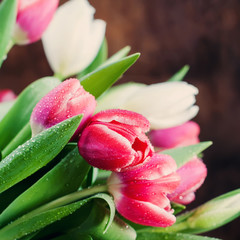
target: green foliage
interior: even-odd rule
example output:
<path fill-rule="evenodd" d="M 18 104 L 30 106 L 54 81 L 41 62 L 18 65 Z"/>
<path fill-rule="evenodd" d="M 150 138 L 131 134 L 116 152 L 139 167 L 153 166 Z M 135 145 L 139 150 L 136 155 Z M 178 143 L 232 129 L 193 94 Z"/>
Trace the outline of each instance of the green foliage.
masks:
<path fill-rule="evenodd" d="M 105 65 L 101 66 L 94 71 L 81 78 L 80 81 L 85 90 L 89 92 L 97 98 L 110 87 L 114 84 L 131 65 L 133 65 L 140 55 L 140 54 L 136 53 L 127 57 L 122 58 L 111 62 Z"/>
<path fill-rule="evenodd" d="M 79 125 L 81 119 L 81 115 L 66 120 L 44 131 L 32 138 L 24 144 L 20 146 L 0 162 L 0 193 L 6 190 L 12 186 L 35 172 L 44 166 L 56 156 L 63 148 L 68 142 L 72 136 Z"/>
<path fill-rule="evenodd" d="M 18 133 L 29 121 L 32 111 L 35 106 L 41 98 L 60 83 L 58 79 L 51 77 L 46 77 L 34 82 L 27 87 L 18 97 L 12 107 L 0 122 L 0 149 L 4 149 L 7 145 Z"/>
<path fill-rule="evenodd" d="M 110 209 L 110 215 L 104 227 L 105 231 L 110 227 L 114 218 L 114 204 L 111 197 L 106 194 L 98 194 L 91 197 L 86 198 L 87 194 L 85 197 L 81 195 L 80 199 L 85 198 L 82 200 L 78 200 L 68 195 L 67 200 L 68 204 L 66 206 L 66 201 L 56 200 L 55 201 L 26 214 L 15 221 L 6 226 L 0 230 L 0 239 L 9 240 L 18 239 L 27 235 L 35 232 L 57 221 L 58 221 L 67 216 L 70 215 L 80 208 L 84 206 L 89 201 L 96 198 L 99 199 L 103 199 L 109 205 Z M 72 201 L 77 200 L 76 203 Z"/>
<path fill-rule="evenodd" d="M 86 162 L 79 154 L 77 147 L 65 156 L 59 163 L 32 186 L 24 192 L 17 198 L 4 210 L 0 216 L 0 227 L 7 223 L 43 204 L 44 204 L 57 198 L 70 193 L 77 190 L 81 184 L 89 170 L 90 166 Z"/>
<path fill-rule="evenodd" d="M 173 158 L 176 162 L 179 169 L 182 166 L 194 157 L 196 156 L 211 145 L 212 145 L 212 142 L 210 141 L 207 142 L 202 142 L 197 144 L 191 145 L 184 147 L 180 147 L 162 151 L 161 154 L 167 154 L 173 157 Z"/>
<path fill-rule="evenodd" d="M 189 65 L 186 65 L 182 68 L 167 81 L 173 82 L 176 81 L 182 81 L 184 77 L 185 77 L 189 70 Z"/>
<path fill-rule="evenodd" d="M 0 68 L 1 66 L 3 61 L 10 47 L 12 34 L 14 26 L 16 21 L 17 7 L 17 0 L 3 0 L 0 5 Z"/>

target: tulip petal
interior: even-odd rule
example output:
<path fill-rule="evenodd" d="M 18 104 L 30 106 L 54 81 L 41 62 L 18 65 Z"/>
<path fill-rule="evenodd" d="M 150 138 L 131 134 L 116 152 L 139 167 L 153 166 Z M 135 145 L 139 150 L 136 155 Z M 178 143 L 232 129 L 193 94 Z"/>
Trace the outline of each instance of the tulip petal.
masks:
<path fill-rule="evenodd" d="M 138 224 L 149 226 L 160 227 L 167 227 L 172 225 L 176 220 L 175 216 L 173 215 L 171 210 L 166 206 L 166 209 L 161 208 L 149 202 L 140 201 L 133 199 L 126 197 L 128 196 L 121 195 L 121 197 L 117 200 L 116 201 L 116 207 L 119 213 L 123 216 L 129 220 Z"/>
<path fill-rule="evenodd" d="M 34 42 L 40 39 L 44 31 L 47 27 L 52 18 L 55 11 L 58 5 L 59 0 L 30 0 L 32 1 L 26 0 L 18 0 L 18 10 L 15 31 L 13 34 L 13 40 L 18 44 L 25 44 Z"/>
<path fill-rule="evenodd" d="M 164 129 L 151 131 L 149 134 L 150 139 L 153 145 L 160 148 L 170 148 L 184 146 L 195 144 L 199 143 L 199 139 L 198 137 L 200 132 L 200 128 L 198 124 L 192 121 L 190 121 L 175 127 Z"/>
<path fill-rule="evenodd" d="M 99 114 L 94 115 L 91 121 L 94 122 L 94 121 L 109 122 L 113 122 L 111 121 L 117 122 L 121 124 L 126 124 L 130 128 L 132 127 L 141 131 L 142 132 L 146 132 L 149 130 L 150 126 L 150 125 L 147 119 L 140 114 L 133 112 L 125 110 L 116 109 L 112 109 L 110 110 L 104 111 L 97 113 Z"/>
<path fill-rule="evenodd" d="M 92 166 L 108 170 L 120 171 L 118 170 L 131 164 L 136 156 L 136 152 L 132 148 L 131 143 L 124 137 L 120 134 L 110 129 L 106 126 L 101 124 L 94 124 L 96 125 L 91 125 L 84 129 L 82 134 L 78 143 L 80 153 Z"/>
<path fill-rule="evenodd" d="M 188 162 L 180 168 L 177 171 L 181 178 L 180 184 L 173 193 L 168 195 L 169 199 L 174 202 L 182 204 L 187 204 L 191 202 L 195 198 L 194 193 L 202 184 L 204 181 L 207 175 L 207 169 L 205 165 L 200 159 L 196 158 L 194 158 L 194 159 Z"/>

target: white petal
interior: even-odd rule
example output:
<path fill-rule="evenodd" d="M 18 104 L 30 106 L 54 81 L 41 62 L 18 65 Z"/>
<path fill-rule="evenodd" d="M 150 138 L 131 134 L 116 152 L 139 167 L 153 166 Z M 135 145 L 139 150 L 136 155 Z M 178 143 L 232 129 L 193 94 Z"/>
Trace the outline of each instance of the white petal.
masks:
<path fill-rule="evenodd" d="M 78 73 L 91 63 L 97 54 L 103 40 L 105 33 L 105 22 L 100 20 L 93 20 L 94 8 L 85 0 L 71 0 L 61 6 L 57 11 L 47 30 L 45 32 L 42 39 L 45 52 L 50 65 L 54 72 L 66 77 Z"/>
<path fill-rule="evenodd" d="M 180 125 L 188 121 L 196 116 L 199 110 L 199 107 L 194 105 L 195 106 L 193 106 L 185 111 L 165 118 L 161 118 L 147 117 L 151 125 L 151 129 L 161 129 L 168 128 Z"/>
<path fill-rule="evenodd" d="M 96 110 L 96 112 L 103 111 L 101 110 L 111 109 L 122 108 L 123 104 L 128 101 L 128 100 L 135 92 L 140 90 L 141 89 L 145 89 L 146 84 L 134 83 L 128 83 L 126 84 L 122 84 L 111 88 L 99 99 L 98 100 L 98 104 Z"/>
<path fill-rule="evenodd" d="M 137 92 L 122 106 L 126 109 L 138 112 L 144 114 L 142 115 L 147 115 L 160 112 L 165 111 L 176 104 L 183 99 L 189 96 L 192 96 L 198 93 L 197 88 L 185 82 L 168 82 L 155 84 L 150 85 L 143 89 Z"/>

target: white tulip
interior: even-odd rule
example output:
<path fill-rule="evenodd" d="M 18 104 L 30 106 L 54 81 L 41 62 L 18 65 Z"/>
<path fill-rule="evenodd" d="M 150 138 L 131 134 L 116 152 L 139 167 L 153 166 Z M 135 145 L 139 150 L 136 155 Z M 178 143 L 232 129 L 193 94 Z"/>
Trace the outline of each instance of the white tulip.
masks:
<path fill-rule="evenodd" d="M 117 108 L 124 109 L 140 113 L 150 121 L 151 129 L 161 129 L 173 127 L 181 124 L 195 117 L 199 110 L 198 106 L 194 105 L 196 100 L 195 95 L 199 93 L 197 88 L 185 82 L 166 82 L 164 83 L 160 83 L 149 85 L 130 83 L 132 84 L 124 84 L 111 89 L 99 100 L 97 110 L 99 111 L 111 108 Z"/>
<path fill-rule="evenodd" d="M 65 78 L 78 73 L 85 69 L 95 58 L 103 41 L 105 34 L 106 23 L 102 20 L 94 20 L 95 9 L 89 4 L 87 0 L 70 0 L 58 8 L 50 24 L 42 37 L 44 50 L 50 65 L 55 74 Z"/>

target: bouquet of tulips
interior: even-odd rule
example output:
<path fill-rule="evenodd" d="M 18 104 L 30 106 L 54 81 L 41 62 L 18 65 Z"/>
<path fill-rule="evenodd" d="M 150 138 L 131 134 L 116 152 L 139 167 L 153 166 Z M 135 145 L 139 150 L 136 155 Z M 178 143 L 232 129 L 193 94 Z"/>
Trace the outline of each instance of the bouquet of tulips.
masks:
<path fill-rule="evenodd" d="M 240 215 L 240 189 L 222 195 L 192 210 L 186 211 L 186 205 L 195 200 L 195 192 L 203 183 L 207 174 L 207 169 L 201 158 L 203 150 L 210 146 L 212 142 L 199 142 L 199 125 L 191 120 L 199 110 L 195 103 L 195 99 L 198 89 L 182 80 L 188 71 L 187 65 L 165 82 L 149 85 L 131 82 L 111 87 L 139 57 L 138 53 L 127 56 L 131 48 L 126 47 L 107 59 L 107 43 L 105 39 L 106 22 L 94 19 L 94 8 L 85 0 L 69 0 L 58 8 L 59 0 L 3 0 L 0 5 L 0 64 L 6 64 L 7 54 L 15 44 L 22 45 L 34 42 L 42 38 L 45 55 L 55 75 L 35 80 L 17 96 L 9 89 L 0 90 L 0 148 L 1 152 L 0 171 L 0 239 L 5 240 L 34 240 L 47 239 L 58 240 L 65 239 L 130 240 L 165 239 L 188 240 L 215 239 L 196 235 L 214 229 L 227 223 Z"/>

